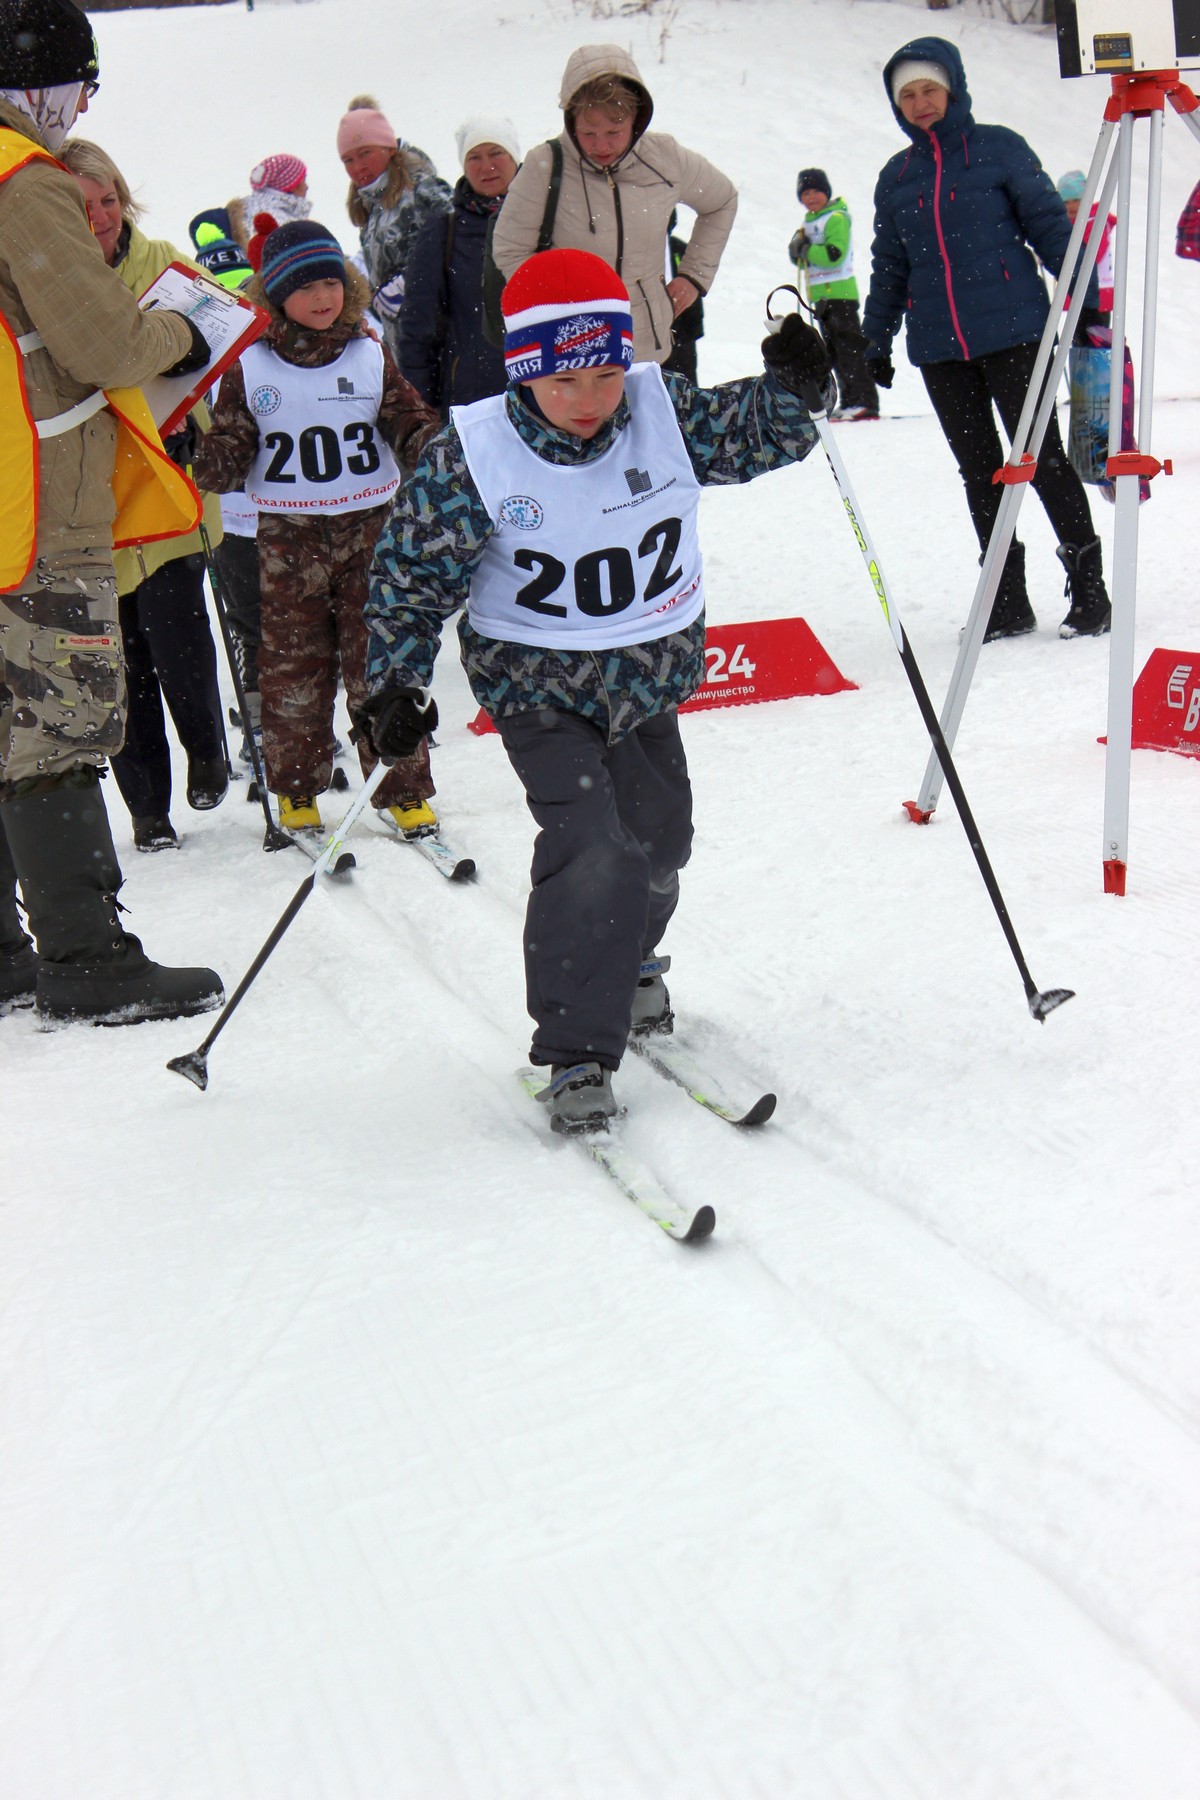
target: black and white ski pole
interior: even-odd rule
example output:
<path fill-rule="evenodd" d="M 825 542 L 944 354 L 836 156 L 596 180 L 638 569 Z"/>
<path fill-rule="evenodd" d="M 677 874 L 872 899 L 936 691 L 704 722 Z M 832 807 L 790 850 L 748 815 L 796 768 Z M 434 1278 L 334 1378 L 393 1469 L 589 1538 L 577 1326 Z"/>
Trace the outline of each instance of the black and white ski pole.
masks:
<path fill-rule="evenodd" d="M 803 397 L 823 448 L 860 551 L 942 769 L 977 864 L 1023 982 L 1030 1013 L 1038 1022 L 1075 995 L 1073 990 L 1059 988 L 1039 991 L 1030 973 L 937 716 L 862 518 L 845 465 L 830 429 L 821 392 L 815 385 Z M 771 303 L 779 291 L 795 296 L 798 306 L 809 311 L 796 288 L 788 284 L 772 290 L 766 306 L 768 329 L 778 329 L 781 319 L 771 314 Z"/>
<path fill-rule="evenodd" d="M 200 520 L 199 531 L 211 590 L 225 649 L 244 735 L 249 750 L 257 794 L 262 806 L 266 827 L 263 844 L 264 850 L 275 851 L 291 846 L 294 840 L 274 821 L 267 796 L 267 786 L 259 747 L 252 728 L 245 690 L 238 668 L 237 655 L 220 575 L 217 569 L 213 547 L 203 519 Z"/>
<path fill-rule="evenodd" d="M 233 994 L 223 1007 L 211 1031 L 195 1051 L 172 1059 L 166 1065 L 167 1069 L 182 1075 L 204 1091 L 208 1085 L 207 1055 L 220 1033 L 288 929 L 320 878 L 338 859 L 346 839 L 391 768 L 391 763 L 381 760 L 368 778 L 340 824 L 334 829 L 323 851 L 301 883 Z"/>

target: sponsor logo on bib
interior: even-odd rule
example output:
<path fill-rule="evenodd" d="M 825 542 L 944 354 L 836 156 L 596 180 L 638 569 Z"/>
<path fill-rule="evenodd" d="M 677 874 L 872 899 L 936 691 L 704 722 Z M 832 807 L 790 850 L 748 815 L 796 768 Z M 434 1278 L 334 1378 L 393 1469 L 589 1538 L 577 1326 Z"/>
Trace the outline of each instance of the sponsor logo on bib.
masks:
<path fill-rule="evenodd" d="M 541 504 L 534 498 L 522 495 L 514 495 L 506 498 L 501 504 L 499 511 L 500 524 L 509 524 L 521 531 L 536 531 L 544 521 L 544 510 Z"/>

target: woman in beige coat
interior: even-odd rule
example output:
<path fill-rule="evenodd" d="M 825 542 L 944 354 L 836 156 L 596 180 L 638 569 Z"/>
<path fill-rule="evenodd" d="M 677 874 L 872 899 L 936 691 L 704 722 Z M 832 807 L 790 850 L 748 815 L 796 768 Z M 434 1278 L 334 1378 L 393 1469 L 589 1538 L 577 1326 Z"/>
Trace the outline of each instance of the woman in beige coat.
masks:
<path fill-rule="evenodd" d="M 616 45 L 582 46 L 568 59 L 559 95 L 566 122 L 557 142 L 562 154 L 562 173 L 551 246 L 586 250 L 602 256 L 623 278 L 632 300 L 635 360 L 665 362 L 672 352 L 671 321 L 710 289 L 736 213 L 737 195 L 731 180 L 701 156 L 665 134 L 648 132 L 654 104 L 631 56 Z M 552 178 L 553 146 L 546 142 L 530 152 L 510 187 L 494 230 L 493 255 L 506 279 L 537 246 Z M 671 213 L 679 205 L 698 215 L 678 273 L 667 282 L 667 243 Z"/>

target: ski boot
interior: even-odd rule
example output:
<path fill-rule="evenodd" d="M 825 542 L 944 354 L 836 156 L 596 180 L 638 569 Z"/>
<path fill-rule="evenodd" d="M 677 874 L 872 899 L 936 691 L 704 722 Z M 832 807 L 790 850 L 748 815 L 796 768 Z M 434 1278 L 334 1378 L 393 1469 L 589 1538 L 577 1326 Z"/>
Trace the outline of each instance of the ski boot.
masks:
<path fill-rule="evenodd" d="M 552 1067 L 550 1085 L 539 1093 L 538 1098 L 549 1105 L 551 1112 L 551 1127 L 557 1134 L 574 1135 L 597 1130 L 607 1130 L 610 1119 L 617 1115 L 618 1108 L 611 1089 L 611 1072 L 593 1060 Z"/>
<path fill-rule="evenodd" d="M 1103 580 L 1100 539 L 1095 538 L 1080 547 L 1060 543 L 1056 552 L 1067 572 L 1066 593 L 1070 599 L 1070 608 L 1059 628 L 1059 638 L 1068 639 L 1083 635 L 1094 636 L 1109 633 L 1111 626 L 1111 604 Z"/>
<path fill-rule="evenodd" d="M 434 834 L 438 826 L 438 818 L 426 799 L 418 798 L 398 802 L 383 809 L 401 834 L 410 839 L 423 838 Z"/>
<path fill-rule="evenodd" d="M 646 959 L 641 964 L 638 984 L 634 992 L 630 1036 L 668 1035 L 673 1032 L 674 1016 L 663 975 L 670 969 L 671 961 L 669 955 Z"/>
<path fill-rule="evenodd" d="M 279 813 L 279 823 L 282 828 L 291 832 L 316 834 L 323 830 L 323 824 L 315 801 L 312 797 L 280 795 L 278 799 Z"/>

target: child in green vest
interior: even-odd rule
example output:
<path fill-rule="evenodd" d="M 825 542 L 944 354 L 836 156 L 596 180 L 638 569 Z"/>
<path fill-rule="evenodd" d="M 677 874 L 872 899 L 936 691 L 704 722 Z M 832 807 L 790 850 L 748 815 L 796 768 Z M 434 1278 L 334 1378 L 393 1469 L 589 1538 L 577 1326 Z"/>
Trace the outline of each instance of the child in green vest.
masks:
<path fill-rule="evenodd" d="M 831 185 L 825 172 L 818 168 L 801 169 L 797 179 L 797 195 L 806 212 L 804 223 L 792 238 L 788 251 L 793 263 L 804 270 L 807 295 L 828 348 L 840 391 L 840 403 L 830 416 L 835 420 L 877 419 L 879 415 L 878 394 L 865 360 L 865 342 L 861 328 L 851 245 L 851 216 L 842 198 L 831 198 Z"/>

